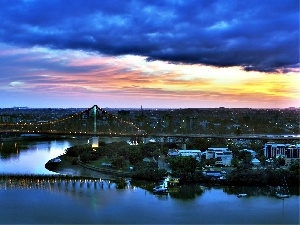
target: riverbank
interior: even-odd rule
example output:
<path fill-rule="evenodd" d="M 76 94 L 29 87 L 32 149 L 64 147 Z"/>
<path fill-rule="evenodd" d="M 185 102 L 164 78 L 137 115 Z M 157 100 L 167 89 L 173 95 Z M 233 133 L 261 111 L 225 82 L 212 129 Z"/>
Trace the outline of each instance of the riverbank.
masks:
<path fill-rule="evenodd" d="M 196 183 L 203 185 L 220 185 L 251 186 L 269 186 L 267 185 L 276 186 L 281 185 L 280 180 L 287 171 L 282 171 L 276 170 L 272 171 L 268 170 L 263 170 L 259 171 L 255 170 L 247 170 L 235 169 L 232 174 L 228 173 L 227 174 L 228 179 L 217 179 L 213 177 L 203 176 L 200 182 Z M 75 171 L 85 168 L 85 176 L 91 177 L 102 178 L 107 177 L 105 178 L 117 177 L 132 178 L 132 172 L 119 170 L 111 168 L 105 167 L 98 167 L 92 164 L 83 163 L 82 161 L 78 160 L 78 158 L 64 155 L 60 156 L 61 161 L 52 171 L 63 174 L 70 174 L 74 175 L 79 174 Z M 298 186 L 294 184 L 296 182 L 290 182 L 289 185 L 292 186 Z M 280 172 L 285 172 L 283 174 Z M 76 161 L 76 164 L 73 162 Z M 270 178 L 266 177 L 270 176 Z"/>
<path fill-rule="evenodd" d="M 131 177 L 132 173 L 130 172 L 123 171 L 114 169 L 97 167 L 96 166 L 84 163 L 81 161 L 79 160 L 77 161 L 78 165 L 79 165 L 92 171 L 96 171 L 96 172 L 108 174 L 120 177 Z"/>
<path fill-rule="evenodd" d="M 128 177 L 130 176 L 125 176 L 125 174 L 118 173 L 118 171 L 114 171 L 110 170 L 110 171 L 104 169 L 94 167 L 90 165 L 84 163 L 77 160 L 77 157 L 68 156 L 64 155 L 59 156 L 60 160 L 62 161 L 58 163 L 54 166 L 56 167 L 49 168 L 45 165 L 46 168 L 56 173 L 64 175 L 81 176 L 92 178 L 111 179 L 115 178 L 114 177 L 113 175 L 117 176 Z M 73 163 L 75 159 L 76 163 Z"/>

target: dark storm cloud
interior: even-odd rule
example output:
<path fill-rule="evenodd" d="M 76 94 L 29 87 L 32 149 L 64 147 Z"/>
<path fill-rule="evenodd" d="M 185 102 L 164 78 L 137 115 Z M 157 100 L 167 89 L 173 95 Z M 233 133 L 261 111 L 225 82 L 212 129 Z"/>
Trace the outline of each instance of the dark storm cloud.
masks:
<path fill-rule="evenodd" d="M 228 0 L 210 1 L 201 0 L 189 1 L 153 1 L 147 0 L 126 1 L 62 0 L 51 0 L 5 1 L 1 0 L 0 5 L 1 9 L 0 16 L 0 42 L 21 46 L 40 46 L 58 49 L 80 49 L 88 51 L 95 51 L 103 54 L 116 55 L 130 54 L 144 56 L 149 60 L 162 60 L 174 63 L 183 63 L 213 65 L 219 67 L 242 66 L 245 70 L 274 71 L 281 69 L 285 71 L 299 64 L 299 0 L 281 0 L 263 1 L 259 0 L 245 1 L 232 1 Z"/>

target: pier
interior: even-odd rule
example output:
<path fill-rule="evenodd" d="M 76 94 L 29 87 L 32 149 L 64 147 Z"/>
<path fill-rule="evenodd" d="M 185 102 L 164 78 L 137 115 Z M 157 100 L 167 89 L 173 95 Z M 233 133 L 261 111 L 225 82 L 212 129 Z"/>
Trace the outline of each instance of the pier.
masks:
<path fill-rule="evenodd" d="M 64 187 L 81 188 L 89 188 L 93 187 L 95 189 L 99 189 L 110 188 L 112 183 L 113 179 L 106 179 L 87 177 L 76 176 L 62 175 L 29 175 L 25 174 L 21 175 L 17 174 L 10 175 L 4 174 L 0 174 L 0 189 L 9 189 L 13 188 L 28 189 L 47 189 L 52 190 L 57 187 L 61 187 L 66 186 Z"/>

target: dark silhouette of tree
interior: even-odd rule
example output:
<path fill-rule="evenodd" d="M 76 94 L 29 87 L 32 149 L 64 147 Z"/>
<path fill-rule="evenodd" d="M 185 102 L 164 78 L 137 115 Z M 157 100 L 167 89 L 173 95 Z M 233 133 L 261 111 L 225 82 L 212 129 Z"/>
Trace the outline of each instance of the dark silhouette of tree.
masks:
<path fill-rule="evenodd" d="M 170 158 L 169 162 L 171 167 L 172 171 L 182 173 L 194 173 L 197 166 L 197 162 L 195 158 L 193 157 L 184 157 L 180 156 L 175 158 Z"/>
<path fill-rule="evenodd" d="M 240 127 L 239 126 L 236 130 L 235 134 L 237 135 L 235 136 L 240 136 L 242 133 L 242 131 Z"/>

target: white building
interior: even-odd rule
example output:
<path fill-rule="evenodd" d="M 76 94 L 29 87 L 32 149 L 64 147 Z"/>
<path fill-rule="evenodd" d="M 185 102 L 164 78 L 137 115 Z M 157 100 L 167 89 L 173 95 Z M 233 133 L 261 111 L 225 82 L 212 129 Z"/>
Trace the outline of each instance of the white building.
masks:
<path fill-rule="evenodd" d="M 202 159 L 201 158 L 202 153 L 201 150 L 185 150 L 187 149 L 179 150 L 169 149 L 168 156 L 173 157 L 179 156 L 183 156 L 186 157 L 191 156 L 197 159 L 198 160 Z"/>
<path fill-rule="evenodd" d="M 221 153 L 226 151 L 230 151 L 229 150 L 228 148 L 208 148 L 206 151 L 206 159 L 216 158 L 215 155 L 215 153 L 219 153 L 217 152 Z"/>
<path fill-rule="evenodd" d="M 217 159 L 216 163 L 214 164 L 224 166 L 229 166 L 231 165 L 232 155 L 232 151 L 231 151 L 227 148 L 208 148 L 206 152 L 206 159 L 210 159 L 212 158 Z"/>
<path fill-rule="evenodd" d="M 181 156 L 187 156 L 198 157 L 200 158 L 202 153 L 201 150 L 178 150 L 178 155 Z"/>

